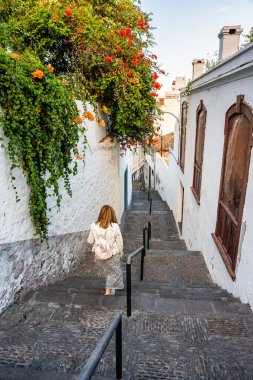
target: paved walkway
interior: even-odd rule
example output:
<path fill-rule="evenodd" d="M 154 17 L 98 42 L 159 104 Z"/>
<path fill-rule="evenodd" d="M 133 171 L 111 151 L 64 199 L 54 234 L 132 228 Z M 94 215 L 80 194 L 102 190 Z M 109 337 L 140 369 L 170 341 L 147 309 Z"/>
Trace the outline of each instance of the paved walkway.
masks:
<path fill-rule="evenodd" d="M 149 219 L 152 224 L 152 236 L 151 245 L 145 260 L 144 283 L 139 283 L 139 259 L 135 260 L 133 267 L 133 313 L 131 318 L 124 317 L 123 330 L 124 380 L 149 379 L 182 379 L 195 380 L 206 379 L 253 380 L 253 321 L 252 314 L 248 306 L 243 304 L 213 283 L 208 273 L 201 253 L 187 250 L 183 241 L 179 238 L 172 213 L 156 192 L 152 192 L 153 204 L 153 211 L 150 217 L 147 195 L 136 187 L 133 196 L 132 208 L 127 212 L 124 230 L 125 254 L 130 253 L 142 244 L 142 227 Z M 108 297 L 103 296 L 104 281 L 97 273 L 90 256 L 86 255 L 83 264 L 72 277 L 32 292 L 8 309 L 0 318 L 0 380 L 57 380 L 74 379 L 101 337 L 117 310 L 122 310 L 125 314 L 125 290 L 119 291 L 116 296 Z M 93 379 L 115 379 L 114 341 L 110 343 Z"/>

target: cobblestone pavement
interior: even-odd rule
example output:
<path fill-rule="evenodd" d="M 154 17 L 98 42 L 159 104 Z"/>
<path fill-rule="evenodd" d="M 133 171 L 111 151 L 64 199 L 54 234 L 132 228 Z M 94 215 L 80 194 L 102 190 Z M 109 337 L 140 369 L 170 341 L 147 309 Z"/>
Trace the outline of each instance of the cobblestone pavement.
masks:
<path fill-rule="evenodd" d="M 220 379 L 239 380 L 253 380 L 253 322 L 252 313 L 247 305 L 243 304 L 213 283 L 208 273 L 201 253 L 187 251 L 184 242 L 180 240 L 172 213 L 156 192 L 151 193 L 153 200 L 153 210 L 150 216 L 147 194 L 136 187 L 133 196 L 132 208 L 127 212 L 124 230 L 125 253 L 129 253 L 142 245 L 142 227 L 150 220 L 152 224 L 152 238 L 150 248 L 145 259 L 144 281 L 139 283 L 139 258 L 133 262 L 133 287 L 132 300 L 133 310 L 131 319 L 125 316 L 125 290 L 118 291 L 116 296 L 104 297 L 104 280 L 97 272 L 90 255 L 85 255 L 83 263 L 71 277 L 27 294 L 6 310 L 0 318 L 0 380 L 74 380 L 108 326 L 116 311 L 123 311 L 123 363 L 125 380 L 163 379 L 210 380 Z M 112 339 L 93 379 L 102 380 L 115 378 L 115 343 Z"/>

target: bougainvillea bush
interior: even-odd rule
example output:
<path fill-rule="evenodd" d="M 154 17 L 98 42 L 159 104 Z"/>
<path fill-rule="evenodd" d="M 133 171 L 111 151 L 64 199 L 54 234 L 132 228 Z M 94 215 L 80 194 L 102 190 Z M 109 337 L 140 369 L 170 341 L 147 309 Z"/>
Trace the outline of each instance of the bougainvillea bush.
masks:
<path fill-rule="evenodd" d="M 19 55 L 15 53 L 8 53 L 0 47 L 0 102 L 2 110 L 0 121 L 3 127 L 4 134 L 9 139 L 5 147 L 12 161 L 12 182 L 15 183 L 15 168 L 19 167 L 23 169 L 30 188 L 30 209 L 36 230 L 43 238 L 47 236 L 49 221 L 47 215 L 47 189 L 52 188 L 59 207 L 61 197 L 59 193 L 58 179 L 63 178 L 66 189 L 71 196 L 69 177 L 71 173 L 75 174 L 77 165 L 73 161 L 73 155 L 80 154 L 76 148 L 80 135 L 84 128 L 80 124 L 83 120 L 79 114 L 74 97 L 62 83 L 60 79 L 53 74 L 54 68 L 50 65 L 44 66 L 39 59 L 27 54 Z M 18 195 L 16 191 L 16 198 L 19 202 Z"/>
<path fill-rule="evenodd" d="M 161 86 L 158 81 L 163 72 L 157 65 L 157 58 L 151 51 L 153 40 L 150 25 L 150 17 L 141 11 L 140 4 L 129 0 L 2 0 L 0 7 L 0 44 L 1 48 L 0 75 L 0 102 L 3 109 L 2 119 L 6 136 L 9 137 L 9 153 L 14 166 L 21 166 L 25 171 L 32 190 L 30 204 L 37 232 L 46 237 L 48 221 L 46 214 L 46 187 L 53 186 L 59 204 L 58 181 L 62 176 L 69 191 L 68 172 L 75 171 L 70 159 L 78 155 L 75 149 L 82 124 L 74 100 L 76 98 L 93 104 L 96 115 L 84 112 L 84 119 L 92 120 L 96 118 L 99 126 L 104 127 L 105 123 L 99 117 L 99 107 L 110 119 L 110 135 L 119 142 L 122 150 L 138 144 L 145 148 L 155 137 L 154 122 L 159 116 L 159 108 L 156 101 L 157 93 Z M 49 179 L 45 179 L 45 172 L 50 172 Z M 37 201 L 40 211 L 34 210 Z"/>

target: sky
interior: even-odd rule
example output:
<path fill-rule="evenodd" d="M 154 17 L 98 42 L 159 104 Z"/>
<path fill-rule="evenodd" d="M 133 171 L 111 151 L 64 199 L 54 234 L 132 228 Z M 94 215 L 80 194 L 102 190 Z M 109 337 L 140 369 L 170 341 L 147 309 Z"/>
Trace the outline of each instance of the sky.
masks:
<path fill-rule="evenodd" d="M 211 55 L 219 49 L 219 42 L 218 35 L 223 26 L 237 25 L 241 25 L 243 29 L 243 33 L 241 37 L 241 43 L 244 39 L 243 34 L 248 34 L 253 25 L 253 0 L 142 0 L 142 10 L 149 13 L 153 13 L 151 26 L 156 28 L 153 32 L 155 39 L 157 45 L 153 47 L 153 53 L 158 56 L 158 62 L 162 64 L 162 68 L 170 74 L 159 81 L 164 84 L 160 94 L 171 89 L 171 82 L 177 76 L 186 76 L 187 79 L 191 79 L 192 73 L 192 61 L 196 58 L 207 58 L 208 54 Z"/>

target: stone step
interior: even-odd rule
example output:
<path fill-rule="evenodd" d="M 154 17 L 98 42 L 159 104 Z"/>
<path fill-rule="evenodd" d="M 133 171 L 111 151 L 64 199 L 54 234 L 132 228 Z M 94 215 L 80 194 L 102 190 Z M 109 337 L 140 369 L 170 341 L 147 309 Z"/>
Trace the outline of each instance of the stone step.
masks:
<path fill-rule="evenodd" d="M 180 251 L 180 254 L 173 252 L 169 255 L 151 255 L 147 254 L 145 258 L 144 277 L 146 281 L 159 281 L 169 283 L 171 282 L 180 285 L 185 286 L 189 285 L 194 286 L 195 284 L 201 286 L 207 286 L 213 283 L 204 261 L 202 254 L 189 255 L 185 252 Z"/>
<path fill-rule="evenodd" d="M 216 315 L 253 316 L 249 305 L 243 304 L 240 302 L 226 302 L 218 300 L 211 300 L 179 299 L 160 297 L 158 295 L 154 297 L 154 295 L 149 293 L 142 293 L 142 298 L 137 295 L 133 294 L 132 299 L 132 309 L 138 312 L 140 311 L 151 312 L 155 310 L 157 314 L 165 312 L 172 314 L 188 315 L 194 317 L 212 316 Z"/>
<path fill-rule="evenodd" d="M 51 371 L 42 371 L 31 368 L 27 368 L 7 366 L 2 364 L 0 364 L 0 380 L 75 380 L 77 375 L 63 373 L 59 373 Z"/>
<path fill-rule="evenodd" d="M 184 241 L 184 240 L 177 239 L 165 240 L 155 239 L 151 238 L 150 245 L 150 249 L 159 250 L 179 250 L 186 249 L 186 245 Z"/>
<path fill-rule="evenodd" d="M 175 256 L 183 257 L 181 256 L 192 257 L 199 257 L 203 258 L 203 256 L 201 252 L 197 251 L 189 251 L 186 249 L 182 249 L 174 250 L 172 249 L 162 250 L 148 249 L 146 255 L 147 257 L 152 256 L 158 256 L 156 257 L 162 256 L 166 256 L 170 257 L 172 256 L 177 257 Z"/>
<path fill-rule="evenodd" d="M 152 238 L 150 239 L 157 241 L 161 241 L 166 239 L 166 241 L 175 240 L 180 240 L 177 231 L 170 231 L 172 232 L 166 231 L 156 231 L 158 232 L 152 231 Z M 140 239 L 143 237 L 143 233 L 141 229 L 140 231 L 137 230 L 131 232 L 125 231 L 124 230 L 123 237 L 124 242 L 125 242 L 132 239 Z"/>
<path fill-rule="evenodd" d="M 148 192 L 142 193 L 144 192 L 135 192 L 133 193 L 132 202 L 138 201 L 143 202 L 148 202 Z M 157 201 L 164 202 L 159 195 L 153 192 L 151 193 L 150 194 L 150 200 L 152 197 L 153 201 Z"/>
<path fill-rule="evenodd" d="M 164 283 L 154 282 L 150 283 L 150 282 L 144 280 L 143 282 L 134 281 L 132 285 L 132 293 L 141 297 L 142 292 L 149 293 L 158 294 L 160 298 L 178 299 L 185 300 L 183 299 L 204 300 L 217 300 L 227 302 L 240 302 L 239 298 L 234 298 L 233 295 L 222 289 L 217 286 L 199 287 L 195 286 L 189 287 L 181 286 L 177 286 L 172 283 Z"/>
<path fill-rule="evenodd" d="M 15 303 L 12 307 L 5 312 L 1 320 L 1 329 L 17 327 L 33 326 L 40 331 L 47 323 L 52 322 L 75 324 L 85 326 L 88 328 L 99 329 L 106 329 L 115 315 L 115 310 L 108 310 L 104 309 L 100 310 L 88 308 L 86 305 L 60 305 L 56 303 L 48 303 L 45 308 L 45 302 L 33 301 L 31 302 L 21 303 L 19 304 Z M 0 346 L 3 342 L 3 339 L 0 340 Z M 18 334 L 15 338 L 19 341 Z"/>
<path fill-rule="evenodd" d="M 111 310 L 120 311 L 124 309 L 126 301 L 125 298 L 125 291 L 117 291 L 117 296 L 105 296 L 104 291 L 100 294 L 96 294 L 96 292 L 87 292 L 71 293 L 67 293 L 63 291 L 53 290 L 41 290 L 35 292 L 33 296 L 30 300 L 30 304 L 43 303 L 47 304 L 52 303 L 60 306 L 67 305 L 78 305 L 85 306 L 89 309 L 96 310 Z"/>
<path fill-rule="evenodd" d="M 130 208 L 132 209 L 128 209 L 125 214 L 126 218 L 128 217 L 144 219 L 146 214 L 149 218 L 159 218 L 161 219 L 162 217 L 166 218 L 174 216 L 172 210 L 166 208 L 166 210 L 161 211 L 157 211 L 150 213 L 144 210 L 142 211 L 144 212 L 139 212 Z M 147 204 L 148 206 L 148 203 Z"/>

